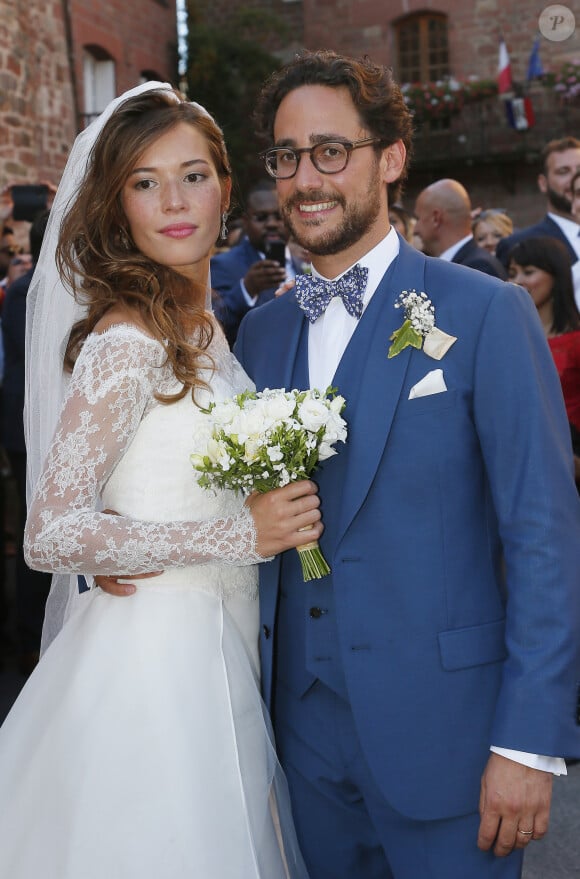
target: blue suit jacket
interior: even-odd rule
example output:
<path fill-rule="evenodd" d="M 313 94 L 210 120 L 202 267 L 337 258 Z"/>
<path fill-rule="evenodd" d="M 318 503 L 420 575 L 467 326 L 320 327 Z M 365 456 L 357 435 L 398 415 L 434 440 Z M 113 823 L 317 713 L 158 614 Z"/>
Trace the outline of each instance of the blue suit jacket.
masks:
<path fill-rule="evenodd" d="M 216 254 L 211 260 L 211 280 L 212 288 L 218 293 L 220 298 L 214 305 L 214 312 L 222 324 L 228 340 L 232 345 L 235 340 L 240 322 L 244 316 L 250 309 L 242 290 L 241 283 L 249 268 L 261 259 L 260 253 L 253 247 L 248 238 L 244 237 L 241 242 L 228 251 Z M 274 298 L 275 287 L 262 292 L 258 297 L 257 306 Z"/>
<path fill-rule="evenodd" d="M 302 584 L 294 566 L 277 559 L 261 566 L 261 650 L 264 696 L 268 703 L 282 677 L 299 695 L 317 673 L 317 622 L 330 625 L 330 614 L 313 621 L 308 607 L 328 599 L 341 669 L 364 754 L 387 800 L 404 814 L 427 820 L 476 810 L 481 776 L 491 744 L 547 755 L 580 756 L 579 696 L 580 666 L 580 502 L 573 482 L 570 440 L 558 377 L 531 299 L 520 288 L 418 253 L 402 242 L 400 254 L 375 293 L 346 350 L 334 380 L 347 401 L 348 441 L 318 472 L 325 530 L 320 542 L 333 574 L 315 583 Z M 247 315 L 241 327 L 235 352 L 258 387 L 289 387 L 306 376 L 307 324 L 291 293 Z M 427 292 L 434 304 L 437 325 L 458 339 L 440 362 L 411 347 L 388 360 L 389 337 L 401 323 L 401 311 L 393 307 L 400 291 L 413 288 Z M 431 370 L 442 368 L 447 392 L 409 399 L 409 390 Z M 275 680 L 273 660 L 276 626 L 294 634 L 278 653 Z M 294 596 L 294 616 L 288 623 L 281 616 L 284 595 Z"/>
<path fill-rule="evenodd" d="M 556 222 L 547 214 L 543 219 L 536 224 L 516 231 L 511 235 L 500 240 L 496 249 L 496 256 L 505 267 L 508 268 L 509 258 L 509 254 L 512 248 L 523 239 L 538 236 L 547 236 L 555 238 L 562 242 L 565 246 L 571 257 L 572 264 L 578 260 L 575 252 L 568 240 Z"/>

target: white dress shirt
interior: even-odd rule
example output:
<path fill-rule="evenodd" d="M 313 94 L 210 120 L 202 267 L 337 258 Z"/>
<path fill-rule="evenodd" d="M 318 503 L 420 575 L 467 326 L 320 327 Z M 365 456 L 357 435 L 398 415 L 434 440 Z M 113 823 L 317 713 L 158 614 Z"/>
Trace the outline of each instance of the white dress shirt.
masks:
<path fill-rule="evenodd" d="M 349 341 L 359 321 L 347 312 L 340 297 L 333 297 L 324 313 L 309 327 L 308 348 L 310 387 L 325 391 L 330 384 Z M 357 261 L 360 266 L 368 268 L 368 277 L 366 290 L 363 299 L 363 312 L 368 305 L 384 274 L 399 252 L 399 238 L 392 227 L 386 237 L 362 258 Z M 323 278 L 328 281 L 334 281 L 350 270 L 351 266 L 335 278 Z M 312 276 L 323 277 L 312 267 Z"/>
<path fill-rule="evenodd" d="M 558 225 L 576 254 L 577 260 L 572 266 L 572 274 L 574 286 L 575 299 L 578 307 L 580 310 L 580 225 L 574 221 L 570 219 L 562 217 L 553 213 L 548 213 L 548 216 Z"/>
<path fill-rule="evenodd" d="M 345 350 L 358 323 L 357 319 L 349 314 L 344 306 L 341 298 L 337 296 L 331 300 L 326 310 L 309 326 L 308 345 L 309 379 L 310 387 L 324 391 L 332 384 L 332 380 Z M 363 299 L 363 314 L 385 273 L 399 252 L 399 238 L 392 227 L 386 237 L 356 263 L 369 269 L 367 286 Z M 567 774 L 565 762 L 562 758 L 547 757 L 498 747 L 491 747 L 492 751 L 527 766 L 551 772 L 556 775 Z M 353 267 L 349 266 L 346 270 L 334 278 L 325 278 L 312 267 L 312 274 L 327 281 L 335 281 Z M 451 248 L 456 251 L 469 237 Z"/>
<path fill-rule="evenodd" d="M 469 234 L 448 248 L 439 255 L 439 258 L 446 261 L 451 262 L 456 254 L 463 246 L 473 239 L 473 235 Z"/>

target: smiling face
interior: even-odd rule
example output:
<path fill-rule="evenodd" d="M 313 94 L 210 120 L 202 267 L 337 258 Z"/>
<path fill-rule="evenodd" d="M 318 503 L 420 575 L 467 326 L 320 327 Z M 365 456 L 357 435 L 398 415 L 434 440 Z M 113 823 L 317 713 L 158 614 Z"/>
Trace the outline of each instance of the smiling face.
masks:
<path fill-rule="evenodd" d="M 509 266 L 508 274 L 510 280 L 526 289 L 530 295 L 545 327 L 551 327 L 553 319 L 553 311 L 552 292 L 554 285 L 554 278 L 550 273 L 531 264 L 521 265 L 512 260 Z"/>
<path fill-rule="evenodd" d="M 269 189 L 263 189 L 252 191 L 248 197 L 247 209 L 243 217 L 244 229 L 250 242 L 255 248 L 263 253 L 266 251 L 267 242 L 274 240 L 286 240 L 287 234 L 279 209 L 275 186 Z"/>
<path fill-rule="evenodd" d="M 570 148 L 559 151 L 554 151 L 547 157 L 545 173 L 538 176 L 538 186 L 541 192 L 547 195 L 549 204 L 549 210 L 559 215 L 570 216 L 572 195 L 570 186 L 572 178 L 576 172 L 580 170 L 580 149 Z"/>
<path fill-rule="evenodd" d="M 195 126 L 180 122 L 148 147 L 139 157 L 122 190 L 121 199 L 133 241 L 138 249 L 153 261 L 172 268 L 195 281 L 205 284 L 208 276 L 209 257 L 219 233 L 221 212 L 229 205 L 229 181 L 220 182 L 206 138 Z"/>
<path fill-rule="evenodd" d="M 386 234 L 389 228 L 386 184 L 400 176 L 404 161 L 404 148 L 400 141 L 379 152 L 371 145 L 353 151 L 344 170 L 336 174 L 323 174 L 315 168 L 308 154 L 302 154 L 295 177 L 277 181 L 280 210 L 293 239 L 312 254 L 314 266 L 325 276 L 334 277 L 374 247 Z M 275 146 L 286 146 L 299 149 L 312 146 L 323 141 L 357 141 L 373 136 L 362 124 L 347 87 L 332 88 L 327 86 L 309 85 L 294 89 L 282 100 L 276 114 L 274 129 Z"/>
<path fill-rule="evenodd" d="M 494 255 L 499 241 L 503 237 L 501 232 L 492 224 L 484 220 L 479 220 L 474 227 L 474 237 L 476 244 Z"/>

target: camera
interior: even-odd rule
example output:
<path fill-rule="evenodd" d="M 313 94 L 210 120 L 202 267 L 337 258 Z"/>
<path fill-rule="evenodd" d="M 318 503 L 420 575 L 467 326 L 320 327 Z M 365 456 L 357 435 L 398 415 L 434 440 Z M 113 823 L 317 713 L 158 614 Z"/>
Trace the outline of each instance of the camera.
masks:
<path fill-rule="evenodd" d="M 285 254 L 286 250 L 286 243 L 282 240 L 268 240 L 266 243 L 266 247 L 265 254 L 266 258 L 277 262 L 283 268 L 285 268 L 286 262 L 286 258 Z"/>
<path fill-rule="evenodd" d="M 16 221 L 24 221 L 33 222 L 37 215 L 47 209 L 48 193 L 48 186 L 41 184 L 34 185 L 16 185 L 12 186 L 11 190 L 13 205 L 12 217 Z"/>

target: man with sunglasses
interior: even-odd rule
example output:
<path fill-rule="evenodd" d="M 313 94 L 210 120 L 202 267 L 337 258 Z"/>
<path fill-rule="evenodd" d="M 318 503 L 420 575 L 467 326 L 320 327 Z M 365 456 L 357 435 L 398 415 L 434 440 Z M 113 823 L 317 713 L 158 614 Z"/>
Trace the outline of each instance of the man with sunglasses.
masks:
<path fill-rule="evenodd" d="M 269 178 L 255 184 L 248 193 L 242 223 L 244 235 L 239 243 L 229 250 L 215 255 L 211 261 L 211 275 L 212 287 L 220 296 L 214 304 L 214 311 L 221 322 L 231 345 L 235 342 L 240 321 L 250 309 L 274 298 L 274 292 L 287 278 L 287 267 L 269 256 L 269 244 L 276 241 L 284 257 L 287 234 L 280 214 L 274 181 Z"/>
<path fill-rule="evenodd" d="M 270 140 L 262 158 L 277 186 L 280 211 L 290 235 L 312 255 L 312 278 L 297 279 L 295 290 L 249 313 L 241 324 L 235 352 L 258 387 L 336 387 L 347 400 L 348 443 L 316 472 L 325 529 L 320 545 L 331 568 L 330 576 L 304 584 L 295 552 L 261 565 L 261 653 L 263 694 L 273 716 L 277 745 L 290 787 L 297 830 L 310 875 L 318 879 L 515 879 L 520 876 L 524 848 L 547 831 L 553 774 L 565 773 L 564 756 L 580 755 L 580 506 L 573 480 L 568 428 L 554 367 L 531 300 L 521 289 L 473 270 L 417 253 L 388 226 L 388 190 L 405 178 L 413 120 L 388 69 L 323 51 L 303 54 L 266 82 L 256 110 L 259 132 Z"/>

